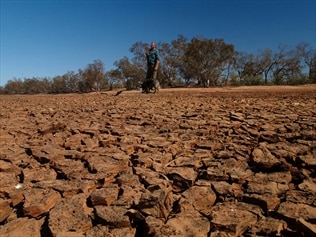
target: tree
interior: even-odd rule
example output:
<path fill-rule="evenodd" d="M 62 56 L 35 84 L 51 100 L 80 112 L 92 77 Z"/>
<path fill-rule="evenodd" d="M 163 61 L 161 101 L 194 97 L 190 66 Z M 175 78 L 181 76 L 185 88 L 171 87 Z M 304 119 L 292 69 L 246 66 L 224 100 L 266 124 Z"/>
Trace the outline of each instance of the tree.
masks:
<path fill-rule="evenodd" d="M 269 77 L 271 73 L 272 67 L 274 64 L 272 60 L 272 51 L 268 49 L 260 52 L 256 55 L 252 53 L 237 52 L 236 56 L 235 67 L 239 77 L 239 85 L 259 85 L 264 83 L 267 84 Z M 264 77 L 264 82 L 263 80 Z"/>
<path fill-rule="evenodd" d="M 102 61 L 98 59 L 99 60 L 94 60 L 92 64 L 88 64 L 87 68 L 83 71 L 81 76 L 82 76 L 81 88 L 86 92 L 90 91 L 95 90 L 99 91 L 104 88 L 105 83 L 106 85 L 105 76 L 105 70 L 104 65 Z"/>
<path fill-rule="evenodd" d="M 214 41 L 209 39 L 205 39 L 193 38 L 189 44 L 186 51 L 184 55 L 184 64 L 182 70 L 183 74 L 187 77 L 193 78 L 199 82 L 197 83 L 205 87 L 209 87 L 209 84 L 213 85 L 217 85 L 225 64 L 226 64 L 233 58 L 234 50 L 234 45 L 226 44 L 223 39 L 215 39 Z"/>
<path fill-rule="evenodd" d="M 221 83 L 226 86 L 229 80 L 233 75 L 234 77 L 234 67 L 236 59 L 235 57 L 235 53 L 233 53 L 233 56 L 229 59 L 227 60 L 225 64 L 223 64 L 222 73 L 221 75 L 222 81 Z"/>
<path fill-rule="evenodd" d="M 126 57 L 125 57 L 120 60 L 115 62 L 114 64 L 117 68 L 117 69 L 120 73 L 120 77 L 123 81 L 124 85 L 125 84 L 128 82 L 128 85 L 125 85 L 127 88 L 128 89 L 135 89 L 139 82 L 142 81 L 143 81 L 145 73 L 143 68 L 142 68 L 138 66 L 134 63 L 130 62 L 130 60 Z"/>
<path fill-rule="evenodd" d="M 91 79 L 87 78 L 85 72 L 81 69 L 79 69 L 78 72 L 79 77 L 78 86 L 79 92 L 82 92 L 83 93 L 92 91 L 93 87 L 93 84 Z"/>
<path fill-rule="evenodd" d="M 279 47 L 279 52 L 278 52 L 274 55 L 272 71 L 273 75 L 273 79 L 275 84 L 295 84 L 298 79 L 302 77 L 301 71 L 302 67 L 300 63 L 300 60 L 298 56 L 294 50 L 289 50 L 286 46 L 282 45 L 280 46 Z"/>
<path fill-rule="evenodd" d="M 162 43 L 161 46 L 160 52 L 161 58 L 162 63 L 160 64 L 161 66 L 161 70 L 163 75 L 166 79 L 168 83 L 168 85 L 172 87 L 174 83 L 175 80 L 181 77 L 181 69 L 183 66 L 183 60 L 187 45 L 187 40 L 184 36 L 180 35 L 179 34 L 178 39 L 171 41 L 171 44 L 166 43 Z"/>
<path fill-rule="evenodd" d="M 298 44 L 296 47 L 297 52 L 299 57 L 301 57 L 303 62 L 308 68 L 308 77 L 310 82 L 315 83 L 316 83 L 316 50 L 312 48 L 311 47 L 309 44 L 303 42 L 303 43 Z"/>
<path fill-rule="evenodd" d="M 316 55 L 315 55 L 312 60 L 311 62 L 311 66 L 309 74 L 309 76 L 311 83 L 316 83 Z"/>
<path fill-rule="evenodd" d="M 9 80 L 5 86 L 4 89 L 5 92 L 9 94 L 22 94 L 24 92 L 23 89 L 23 81 L 20 79 L 14 78 L 13 80 Z"/>
<path fill-rule="evenodd" d="M 272 54 L 272 50 L 270 49 L 265 49 L 265 50 L 259 53 L 257 57 L 258 65 L 258 66 L 260 69 L 260 71 L 263 75 L 264 79 L 264 83 L 267 84 L 268 84 L 268 82 L 269 76 L 272 70 L 274 63 L 272 59 L 273 55 Z"/>
<path fill-rule="evenodd" d="M 259 71 L 256 66 L 255 58 L 254 54 L 250 53 L 251 54 L 244 52 L 237 52 L 236 55 L 236 61 L 235 68 L 241 81 L 248 77 L 251 77 L 256 76 Z"/>
<path fill-rule="evenodd" d="M 54 77 L 51 83 L 51 92 L 55 94 L 61 93 L 65 93 L 69 92 L 67 90 L 66 80 L 62 77 L 64 76 L 58 76 Z"/>
<path fill-rule="evenodd" d="M 134 54 L 134 56 L 132 59 L 132 63 L 138 67 L 143 69 L 145 72 L 146 68 L 146 51 L 150 48 L 148 43 L 145 43 L 138 41 L 131 46 L 130 51 L 130 52 Z"/>
<path fill-rule="evenodd" d="M 67 72 L 67 73 L 63 75 L 63 77 L 66 82 L 67 91 L 68 93 L 72 93 L 78 91 L 79 74 L 77 74 L 73 71 L 71 71 Z"/>
<path fill-rule="evenodd" d="M 50 91 L 51 87 L 49 80 L 46 78 L 38 78 L 32 77 L 34 78 L 29 78 L 24 80 L 23 85 L 23 90 L 25 94 L 32 94 L 47 93 Z"/>
<path fill-rule="evenodd" d="M 223 39 L 215 39 L 214 42 L 214 46 L 215 46 L 214 50 L 216 62 L 217 64 L 215 70 L 219 71 L 224 78 L 224 82 L 226 85 L 228 78 L 229 78 L 231 69 L 235 60 L 234 56 L 235 54 L 234 46 L 231 44 L 226 44 Z M 214 82 L 213 83 L 214 85 L 218 85 L 218 79 L 220 78 L 214 78 Z"/>
<path fill-rule="evenodd" d="M 121 72 L 117 69 L 113 69 L 109 71 L 106 74 L 106 76 L 108 80 L 110 87 L 109 89 L 111 90 L 113 89 L 113 85 L 117 82 L 121 80 L 122 76 Z"/>

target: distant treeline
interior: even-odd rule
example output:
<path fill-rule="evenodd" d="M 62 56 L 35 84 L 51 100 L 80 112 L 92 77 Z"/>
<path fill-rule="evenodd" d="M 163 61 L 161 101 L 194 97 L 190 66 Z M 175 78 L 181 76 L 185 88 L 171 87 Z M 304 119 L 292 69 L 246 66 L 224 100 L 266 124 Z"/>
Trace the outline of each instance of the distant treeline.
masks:
<path fill-rule="evenodd" d="M 211 39 L 195 37 L 189 41 L 180 34 L 177 39 L 167 43 L 161 42 L 157 43 L 161 58 L 161 62 L 158 74 L 158 79 L 163 87 L 190 86 L 198 86 L 202 87 L 217 86 L 265 85 L 269 84 L 278 85 L 291 85 L 316 83 L 316 50 L 304 42 L 292 47 L 280 45 L 276 53 L 270 49 L 264 49 L 256 54 L 236 51 L 234 45 L 225 43 L 224 39 Z M 16 78 L 9 80 L 5 86 L 0 88 L 0 94 L 20 94 L 89 92 L 94 91 L 111 90 L 115 87 L 135 89 L 145 77 L 146 65 L 145 51 L 149 48 L 149 43 L 137 42 L 131 46 L 130 51 L 133 55 L 133 58 L 124 57 L 114 63 L 115 68 L 107 71 L 103 62 L 99 58 L 76 72 L 72 71 L 50 78 L 42 78 L 36 77 L 20 79 Z"/>

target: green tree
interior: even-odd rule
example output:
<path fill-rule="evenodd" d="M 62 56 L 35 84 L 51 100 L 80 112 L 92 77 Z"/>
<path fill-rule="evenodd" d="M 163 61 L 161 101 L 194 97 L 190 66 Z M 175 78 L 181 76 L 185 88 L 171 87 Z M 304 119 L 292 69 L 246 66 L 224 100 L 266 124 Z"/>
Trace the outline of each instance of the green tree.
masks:
<path fill-rule="evenodd" d="M 24 80 L 23 85 L 23 90 L 25 94 L 32 94 L 47 93 L 50 91 L 51 87 L 51 85 L 48 79 L 46 78 L 38 78 L 32 77 L 34 78 L 29 78 Z"/>
<path fill-rule="evenodd" d="M 78 74 L 73 71 L 70 71 L 63 75 L 63 77 L 66 83 L 67 92 L 70 93 L 72 93 L 78 91 L 79 74 Z"/>
<path fill-rule="evenodd" d="M 176 80 L 181 78 L 181 69 L 183 66 L 184 55 L 187 47 L 187 40 L 184 36 L 180 35 L 179 34 L 178 39 L 171 41 L 171 44 L 166 43 L 162 43 L 161 46 L 160 52 L 161 58 L 162 63 L 160 64 L 161 66 L 161 70 L 164 77 L 167 81 L 168 85 L 172 87 L 174 83 Z"/>
<path fill-rule="evenodd" d="M 51 84 L 51 92 L 55 94 L 62 93 L 66 93 L 68 92 L 67 89 L 66 81 L 64 77 L 62 76 L 57 76 L 53 78 Z"/>
<path fill-rule="evenodd" d="M 23 81 L 20 79 L 14 78 L 13 80 L 9 80 L 6 84 L 4 88 L 5 93 L 10 94 L 22 94 L 24 92 L 23 87 Z"/>
<path fill-rule="evenodd" d="M 120 78 L 127 89 L 135 89 L 139 83 L 140 82 L 144 80 L 144 77 L 145 73 L 143 68 L 136 64 L 131 62 L 127 57 L 125 57 L 120 60 L 115 62 L 114 64 L 117 68 L 117 69 L 120 73 Z"/>
<path fill-rule="evenodd" d="M 146 51 L 150 48 L 148 43 L 144 43 L 140 41 L 138 41 L 131 46 L 130 51 L 134 55 L 132 59 L 131 60 L 134 65 L 144 70 L 144 74 L 145 74 L 146 68 Z"/>
<path fill-rule="evenodd" d="M 233 45 L 225 43 L 223 39 L 214 39 L 216 40 L 207 39 L 193 38 L 189 44 L 186 51 L 184 55 L 184 63 L 182 71 L 185 77 L 189 77 L 197 80 L 200 85 L 207 87 L 210 85 L 218 85 L 219 79 L 224 67 L 233 57 L 234 53 L 234 49 Z"/>
<path fill-rule="evenodd" d="M 104 88 L 105 84 L 106 84 L 105 77 L 105 71 L 104 64 L 101 60 L 97 59 L 99 60 L 94 60 L 93 63 L 89 64 L 88 65 L 84 71 L 80 71 L 82 80 L 80 86 L 81 89 L 85 92 L 95 90 L 99 91 Z"/>
<path fill-rule="evenodd" d="M 111 87 L 108 89 L 112 90 L 114 85 L 115 84 L 119 82 L 122 78 L 122 76 L 121 72 L 117 69 L 113 69 L 107 72 L 106 73 L 106 77 L 108 80 L 109 86 Z"/>

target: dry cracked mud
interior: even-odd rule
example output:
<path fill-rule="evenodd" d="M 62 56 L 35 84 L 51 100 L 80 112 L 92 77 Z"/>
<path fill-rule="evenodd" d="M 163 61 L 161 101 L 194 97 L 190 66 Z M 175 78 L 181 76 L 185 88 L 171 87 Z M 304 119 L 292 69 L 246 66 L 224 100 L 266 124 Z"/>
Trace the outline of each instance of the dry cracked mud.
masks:
<path fill-rule="evenodd" d="M 84 94 L 50 95 L 0 95 L 0 237 L 22 236 L 43 237 L 120 236 L 124 237 L 157 236 L 208 236 L 316 236 L 316 85 L 290 87 L 255 87 L 188 89 L 163 89 L 157 94 L 143 94 L 138 91 L 108 92 Z"/>

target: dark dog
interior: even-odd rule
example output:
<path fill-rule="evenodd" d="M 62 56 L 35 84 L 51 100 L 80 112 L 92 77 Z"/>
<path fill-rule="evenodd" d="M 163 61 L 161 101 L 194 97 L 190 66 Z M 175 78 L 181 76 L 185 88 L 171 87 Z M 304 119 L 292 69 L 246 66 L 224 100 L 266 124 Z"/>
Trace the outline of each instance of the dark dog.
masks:
<path fill-rule="evenodd" d="M 160 84 L 158 80 L 154 79 L 146 79 L 142 84 L 142 91 L 143 93 L 147 93 L 147 94 L 151 92 L 152 91 L 154 93 L 158 92 L 160 88 Z"/>

